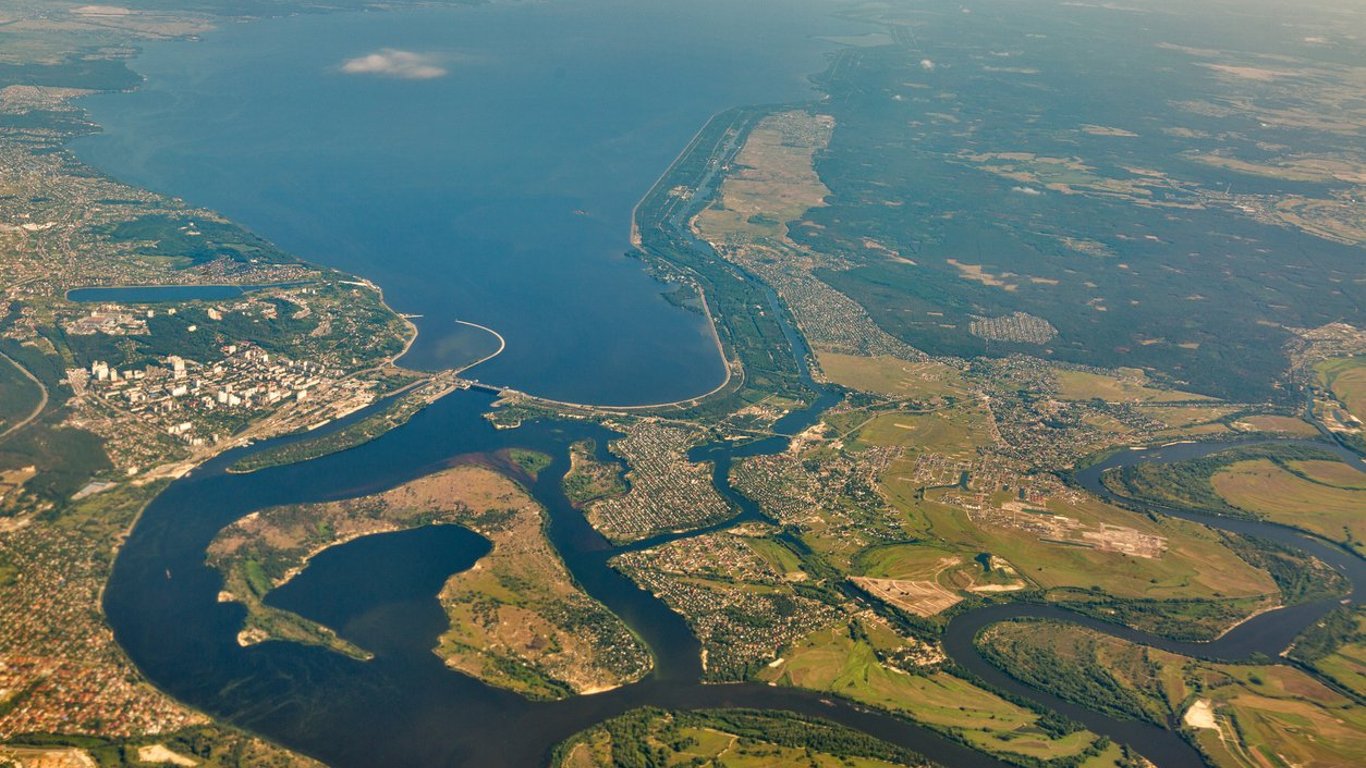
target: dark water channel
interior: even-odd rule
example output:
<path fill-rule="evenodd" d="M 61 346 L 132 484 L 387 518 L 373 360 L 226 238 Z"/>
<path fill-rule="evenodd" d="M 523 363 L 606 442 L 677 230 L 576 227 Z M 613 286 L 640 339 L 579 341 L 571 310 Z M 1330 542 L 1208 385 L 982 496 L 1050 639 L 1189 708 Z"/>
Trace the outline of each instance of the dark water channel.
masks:
<path fill-rule="evenodd" d="M 600 720 L 642 705 L 689 708 L 732 706 L 781 708 L 829 718 L 917 750 L 950 766 L 985 766 L 999 763 L 912 724 L 808 692 L 762 685 L 701 685 L 698 643 L 682 619 L 606 564 L 616 552 L 567 501 L 560 487 L 570 442 L 590 437 L 603 447 L 613 434 L 595 426 L 578 423 L 535 423 L 513 430 L 495 430 L 482 417 L 490 401 L 480 393 L 462 392 L 442 400 L 406 425 L 363 447 L 301 464 L 240 476 L 222 472 L 238 455 L 228 453 L 172 485 L 148 508 L 120 555 L 106 594 L 106 608 L 119 640 L 153 681 L 182 700 L 339 766 L 410 765 L 526 766 L 541 763 L 556 742 Z M 514 446 L 543 451 L 555 460 L 529 488 L 549 512 L 548 535 L 579 583 L 631 626 L 651 648 L 657 668 L 642 682 L 606 693 L 562 702 L 534 703 L 448 670 L 430 650 L 446 622 L 435 596 L 445 578 L 473 564 L 489 548 L 485 540 L 456 526 L 436 526 L 360 539 L 319 555 L 299 577 L 270 596 L 272 603 L 321 621 L 377 655 L 363 663 L 321 649 L 276 641 L 242 649 L 234 640 L 243 615 L 240 606 L 215 602 L 220 578 L 203 564 L 205 548 L 219 529 L 253 510 L 275 504 L 336 499 L 377 492 L 452 464 Z M 1331 601 L 1285 608 L 1251 620 L 1214 643 L 1175 643 L 1042 605 L 1001 605 L 974 610 L 951 621 L 945 647 L 955 661 L 994 683 L 1045 704 L 1133 747 L 1162 766 L 1199 765 L 1196 752 L 1170 730 L 1118 720 L 1063 702 L 1013 681 L 979 657 L 970 641 L 978 630 L 999 620 L 1018 617 L 1059 618 L 1179 653 L 1236 661 L 1257 651 L 1273 657 L 1301 630 L 1333 606 Z M 1280 526 L 1155 507 L 1151 510 L 1278 541 L 1311 551 L 1360 584 L 1363 561 L 1331 545 Z M 728 486 L 728 468 L 734 458 L 783 450 L 789 439 L 781 434 L 743 445 L 717 443 L 700 448 L 693 458 L 715 461 L 717 489 L 738 504 L 742 518 L 760 518 L 758 507 Z M 1141 461 L 1173 461 L 1203 455 L 1227 446 L 1210 443 L 1125 452 L 1077 475 L 1079 483 L 1105 497 L 1098 475 L 1106 468 Z M 780 431 L 792 435 L 815 421 L 838 397 L 827 393 L 816 406 L 787 418 Z M 630 547 L 657 545 L 670 535 Z"/>

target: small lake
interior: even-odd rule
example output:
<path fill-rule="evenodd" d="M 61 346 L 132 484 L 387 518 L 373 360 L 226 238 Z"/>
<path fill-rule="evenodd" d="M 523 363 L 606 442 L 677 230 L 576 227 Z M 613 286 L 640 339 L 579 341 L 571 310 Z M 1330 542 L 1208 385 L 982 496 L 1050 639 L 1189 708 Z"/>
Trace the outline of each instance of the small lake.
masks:
<path fill-rule="evenodd" d="M 153 286 L 119 286 L 78 288 L 67 291 L 66 299 L 73 302 L 90 303 L 106 302 L 135 304 L 154 303 L 168 303 L 190 301 L 213 301 L 239 298 L 251 292 L 272 286 L 196 285 L 157 285 Z"/>

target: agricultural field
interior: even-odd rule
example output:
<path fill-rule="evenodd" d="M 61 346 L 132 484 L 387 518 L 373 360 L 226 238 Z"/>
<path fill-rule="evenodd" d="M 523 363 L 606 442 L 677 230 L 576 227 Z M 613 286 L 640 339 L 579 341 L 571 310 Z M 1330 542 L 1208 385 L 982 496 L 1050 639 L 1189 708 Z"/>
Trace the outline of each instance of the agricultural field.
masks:
<path fill-rule="evenodd" d="M 810 209 L 822 205 L 828 191 L 813 171 L 811 158 L 828 142 L 834 126 L 829 116 L 790 112 L 766 117 L 750 131 L 737 158 L 738 170 L 723 181 L 718 200 L 697 216 L 695 227 L 718 237 L 768 238 L 787 239 L 789 223 L 799 218 Z"/>
<path fill-rule="evenodd" d="M 1282 599 L 1270 573 L 1247 562 L 1220 536 L 1201 526 L 1172 519 L 1155 519 L 1110 505 L 1059 482 L 1051 472 L 1033 472 L 999 454 L 1002 438 L 995 436 L 995 413 L 974 400 L 926 413 L 896 412 L 842 414 L 847 450 L 897 451 L 876 478 L 882 500 L 901 514 L 906 537 L 920 544 L 895 544 L 850 555 L 848 571 L 862 589 L 887 603 L 921 617 L 933 616 L 968 596 L 1031 589 L 1118 621 L 1156 631 L 1196 631 L 1208 637 L 1257 609 Z M 1177 413 L 1163 413 L 1174 422 L 1220 417 L 1223 408 L 1202 406 L 1151 405 Z M 1179 605 L 1181 618 L 1174 622 L 1156 618 Z M 1191 416 L 1187 411 L 1211 411 Z"/>
<path fill-rule="evenodd" d="M 1151 386 L 1142 370 L 1132 369 L 1119 369 L 1119 375 L 1114 376 L 1078 370 L 1058 369 L 1056 375 L 1060 398 L 1067 400 L 1083 400 L 1098 399 L 1110 402 L 1139 402 L 1144 403 L 1213 400 L 1207 396 Z"/>
<path fill-rule="evenodd" d="M 961 459 L 971 459 L 981 449 L 994 444 L 994 427 L 990 411 L 974 402 L 928 413 L 895 412 L 875 414 L 861 423 L 851 435 L 848 445 L 853 451 L 863 447 L 902 448 L 915 451 L 934 452 Z"/>
<path fill-rule="evenodd" d="M 968 392 L 968 387 L 960 372 L 947 364 L 934 361 L 912 362 L 886 356 L 869 357 L 823 352 L 817 354 L 820 369 L 828 380 L 841 386 L 894 399 L 930 400 L 953 396 L 965 396 Z"/>
<path fill-rule="evenodd" d="M 1230 767 L 1277 765 L 1320 766 L 1359 765 L 1366 757 L 1366 712 L 1352 701 L 1294 667 L 1273 664 L 1243 665 L 1213 663 L 1145 647 L 1073 625 L 1031 620 L 997 624 L 979 636 L 979 647 L 997 664 L 1027 683 L 1116 716 L 1144 720 L 1161 725 L 1180 717 L 1185 732 L 1215 766 Z"/>
<path fill-rule="evenodd" d="M 1338 400 L 1346 407 L 1349 412 L 1361 420 L 1366 421 L 1366 357 L 1351 357 L 1326 360 L 1315 367 L 1320 383 L 1329 389 Z"/>
<path fill-rule="evenodd" d="M 1238 411 L 1236 407 L 1221 407 L 1210 405 L 1179 405 L 1141 404 L 1134 411 L 1164 424 L 1168 427 L 1154 436 L 1160 438 L 1227 433 L 1233 429 L 1222 420 Z"/>
<path fill-rule="evenodd" d="M 1366 474 L 1345 462 L 1317 460 L 1288 461 L 1289 470 L 1299 476 L 1305 477 L 1314 482 L 1325 484 L 1348 490 L 1366 491 Z"/>
<path fill-rule="evenodd" d="M 1081 754 L 1095 743 L 1096 735 L 1046 721 L 1033 711 L 1010 702 L 946 672 L 916 671 L 913 665 L 903 663 L 896 666 L 880 659 L 899 659 L 907 641 L 885 626 L 869 620 L 814 632 L 788 649 L 783 658 L 760 673 L 761 680 L 826 692 L 897 713 L 934 728 L 955 731 L 975 747 L 1000 755 L 1025 756 L 1044 760 Z"/>
<path fill-rule="evenodd" d="M 1097 547 L 1076 546 L 1050 537 L 1051 526 L 1040 536 L 1024 513 L 1016 518 L 1018 525 L 978 524 L 962 509 L 935 501 L 949 492 L 932 489 L 914 512 L 923 516 L 929 533 L 962 553 L 987 552 L 1012 564 L 1023 578 L 1042 589 L 1077 588 L 1123 598 L 1160 599 L 1256 597 L 1275 594 L 1276 588 L 1269 576 L 1244 562 L 1214 534 L 1202 526 L 1171 519 L 1154 520 L 1089 498 L 1075 501 L 1053 500 L 1046 505 L 1047 513 L 1072 520 L 1097 532 L 1110 525 L 1165 540 L 1165 550 L 1155 556 L 1145 557 Z M 1040 516 L 1041 523 L 1049 523 L 1047 514 Z"/>
<path fill-rule="evenodd" d="M 1366 476 L 1338 459 L 1334 454 L 1314 447 L 1267 445 L 1226 450 L 1198 459 L 1162 464 L 1145 464 L 1106 473 L 1104 483 L 1121 495 L 1190 507 L 1219 515 L 1264 518 L 1319 534 L 1359 550 L 1366 531 L 1359 513 L 1366 501 Z"/>
<path fill-rule="evenodd" d="M 1345 544 L 1359 553 L 1366 553 L 1366 475 L 1343 463 L 1323 461 L 1289 462 L 1283 466 L 1265 458 L 1234 463 L 1222 469 L 1210 478 L 1214 490 L 1230 505 L 1273 521 L 1312 531 L 1332 540 Z"/>
<path fill-rule="evenodd" d="M 1249 514 L 1227 503 L 1212 486 L 1209 478 L 1231 465 L 1244 461 L 1268 459 L 1282 466 L 1294 461 L 1337 461 L 1337 457 L 1328 451 L 1310 447 L 1263 445 L 1227 449 L 1198 459 L 1167 463 L 1146 463 L 1106 472 L 1103 481 L 1108 488 L 1122 496 L 1193 508 L 1214 514 L 1243 515 Z"/>
<path fill-rule="evenodd" d="M 1298 417 L 1264 414 L 1241 417 L 1232 425 L 1236 428 L 1245 431 L 1254 431 L 1277 432 L 1296 437 L 1306 437 L 1311 438 L 1318 435 L 1318 430 L 1311 424 Z"/>

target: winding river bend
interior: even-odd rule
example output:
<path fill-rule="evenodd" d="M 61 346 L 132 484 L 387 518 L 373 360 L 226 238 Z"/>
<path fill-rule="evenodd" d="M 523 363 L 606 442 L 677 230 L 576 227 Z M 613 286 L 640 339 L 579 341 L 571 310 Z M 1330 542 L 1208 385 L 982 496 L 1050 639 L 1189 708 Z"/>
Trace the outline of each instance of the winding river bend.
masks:
<path fill-rule="evenodd" d="M 1109 717 L 1023 684 L 988 662 L 977 650 L 973 641 L 977 633 L 996 622 L 1019 618 L 1053 619 L 1079 624 L 1116 637 L 1176 653 L 1213 660 L 1240 661 L 1258 653 L 1274 659 L 1303 631 L 1340 602 L 1337 598 L 1286 606 L 1254 617 L 1211 642 L 1179 642 L 1102 621 L 1055 606 L 1017 603 L 984 607 L 957 616 L 949 623 L 944 638 L 945 651 L 960 665 L 997 686 L 1036 701 L 1122 743 L 1127 744 L 1161 766 L 1199 766 L 1205 764 L 1195 749 L 1175 732 L 1146 723 Z M 1186 509 L 1117 497 L 1101 483 L 1102 474 L 1109 469 L 1143 463 L 1168 463 L 1202 457 L 1231 447 L 1255 444 L 1244 441 L 1177 444 L 1153 449 L 1123 451 L 1077 473 L 1074 479 L 1087 490 L 1106 500 L 1148 512 L 1177 517 L 1235 533 L 1267 539 L 1308 552 L 1345 575 L 1351 583 L 1350 600 L 1355 600 L 1361 585 L 1366 583 L 1366 561 L 1320 538 L 1274 523 L 1213 516 Z M 1284 440 L 1281 444 L 1308 445 L 1335 452 L 1345 461 L 1366 471 L 1366 460 L 1340 446 L 1323 442 Z"/>
<path fill-rule="evenodd" d="M 617 551 L 569 504 L 560 487 L 570 442 L 590 437 L 603 447 L 613 434 L 595 425 L 560 422 L 533 423 L 514 430 L 495 430 L 482 418 L 491 403 L 482 393 L 462 392 L 440 401 L 401 428 L 355 450 L 242 476 L 223 472 L 241 453 L 228 453 L 173 484 L 148 507 L 119 556 L 105 596 L 105 609 L 123 647 L 154 682 L 183 701 L 342 767 L 386 764 L 520 766 L 542 763 L 555 743 L 586 726 L 642 705 L 682 708 L 741 706 L 785 709 L 828 718 L 905 746 L 949 766 L 993 766 L 1001 763 L 906 721 L 810 692 L 756 684 L 702 685 L 698 643 L 682 619 L 606 564 Z M 530 702 L 447 669 L 430 650 L 446 622 L 435 595 L 445 577 L 471 566 L 488 549 L 485 540 L 457 527 L 439 526 L 360 539 L 324 553 L 272 601 L 329 625 L 377 655 L 365 663 L 320 649 L 277 641 L 243 649 L 234 640 L 242 618 L 241 606 L 216 602 L 220 578 L 203 564 L 205 548 L 219 529 L 253 510 L 276 504 L 329 500 L 373 493 L 456 463 L 479 460 L 507 447 L 531 448 L 555 457 L 529 488 L 549 512 L 548 535 L 579 583 L 629 624 L 647 642 L 657 665 L 644 681 L 606 693 L 559 702 Z M 1197 752 L 1172 731 L 1108 717 L 1046 695 L 1009 678 L 978 655 L 971 640 L 982 627 L 1011 617 L 1058 618 L 1179 653 L 1233 660 L 1258 652 L 1273 656 L 1336 602 L 1325 601 L 1286 608 L 1254 618 L 1211 644 L 1172 642 L 1047 606 L 1010 604 L 975 609 L 952 620 L 944 644 L 954 661 L 998 686 L 1042 703 L 1136 749 L 1162 766 L 1202 765 Z M 828 391 L 812 407 L 783 419 L 780 435 L 743 445 L 716 443 L 697 449 L 693 458 L 715 461 L 714 483 L 749 519 L 761 515 L 757 506 L 730 488 L 727 470 L 735 457 L 776 452 L 840 398 Z M 1148 509 L 1303 548 L 1339 569 L 1358 586 L 1366 575 L 1366 562 L 1320 540 L 1274 524 L 1219 518 L 1153 505 Z M 1078 474 L 1080 484 L 1105 497 L 1099 474 L 1107 468 L 1145 461 L 1176 461 L 1211 453 L 1229 444 L 1203 443 L 1121 453 Z M 675 533 L 626 548 L 654 546 Z"/>
<path fill-rule="evenodd" d="M 496 431 L 482 418 L 490 399 L 477 392 L 462 392 L 442 400 L 399 429 L 360 448 L 304 463 L 239 476 L 222 471 L 237 457 L 228 453 L 173 484 L 149 506 L 122 550 L 105 594 L 105 609 L 120 642 L 153 682 L 182 700 L 338 766 L 527 766 L 543 762 L 554 743 L 589 725 L 641 705 L 686 708 L 737 706 L 782 708 L 827 717 L 909 747 L 949 765 L 991 766 L 999 763 L 903 721 L 801 691 L 752 684 L 716 686 L 700 684 L 699 645 L 681 618 L 605 564 L 615 551 L 569 504 L 560 488 L 570 442 L 592 436 L 603 446 L 611 434 L 587 424 L 543 423 Z M 360 662 L 317 648 L 276 641 L 242 649 L 234 640 L 243 615 L 240 606 L 215 602 L 221 579 L 204 565 L 204 550 L 219 529 L 249 512 L 269 505 L 341 498 L 379 491 L 441 468 L 513 446 L 540 450 L 556 458 L 529 488 L 549 512 L 548 535 L 579 582 L 641 635 L 656 658 L 656 669 L 642 682 L 606 693 L 559 702 L 532 702 L 448 670 L 430 650 L 446 619 L 434 595 L 444 577 L 472 565 L 488 546 L 481 538 L 444 525 L 357 540 L 319 557 L 276 602 L 335 627 L 342 635 L 377 653 L 373 661 Z M 364 574 L 365 591 L 356 590 L 356 574 Z"/>

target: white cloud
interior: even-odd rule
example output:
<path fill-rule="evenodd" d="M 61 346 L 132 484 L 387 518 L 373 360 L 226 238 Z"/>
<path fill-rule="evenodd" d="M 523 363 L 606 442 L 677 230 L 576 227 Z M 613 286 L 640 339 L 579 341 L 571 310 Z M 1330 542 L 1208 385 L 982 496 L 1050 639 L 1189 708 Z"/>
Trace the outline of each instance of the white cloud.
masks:
<path fill-rule="evenodd" d="M 920 61 L 920 65 L 923 70 L 928 71 L 932 71 L 936 68 L 936 64 L 931 59 L 925 58 Z"/>
<path fill-rule="evenodd" d="M 1018 193 L 1033 196 L 1043 195 L 1043 192 L 1035 188 L 1020 186 L 1012 187 L 1012 191 Z"/>
<path fill-rule="evenodd" d="M 341 66 L 341 71 L 348 74 L 367 74 L 400 79 L 421 80 L 439 78 L 448 74 L 448 70 L 441 64 L 441 59 L 433 54 L 415 52 L 389 48 L 385 48 L 366 55 L 346 60 Z"/>

